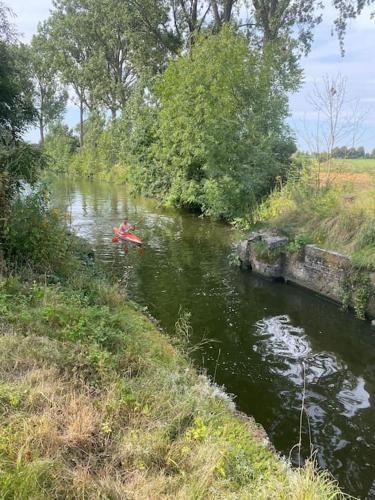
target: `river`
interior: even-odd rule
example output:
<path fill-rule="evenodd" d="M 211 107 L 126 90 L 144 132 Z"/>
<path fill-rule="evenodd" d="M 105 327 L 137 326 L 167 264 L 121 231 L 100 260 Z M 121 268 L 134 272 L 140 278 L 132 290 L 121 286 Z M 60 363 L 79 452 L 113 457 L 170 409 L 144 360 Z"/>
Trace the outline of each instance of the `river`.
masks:
<path fill-rule="evenodd" d="M 61 178 L 53 184 L 53 204 L 67 211 L 76 232 L 88 239 L 96 250 L 96 256 L 128 290 L 129 296 L 148 309 L 166 331 L 173 335 L 178 317 L 183 312 L 191 314 L 192 344 L 201 346 L 191 354 L 198 368 L 205 369 L 212 379 L 232 394 L 238 408 L 255 418 L 266 430 L 277 450 L 297 463 L 301 458 L 295 445 L 299 442 L 301 407 L 303 401 L 302 436 L 302 460 L 312 450 L 320 467 L 327 468 L 337 479 L 345 492 L 361 498 L 375 498 L 375 333 L 367 323 L 356 320 L 351 314 L 340 311 L 338 306 L 301 289 L 280 283 L 270 283 L 250 273 L 230 265 L 231 244 L 238 236 L 230 227 L 181 211 L 160 208 L 154 200 L 130 199 L 123 187 L 88 181 L 71 181 Z M 144 242 L 144 253 L 132 247 L 128 251 L 120 244 L 112 243 L 112 227 L 119 224 L 125 213 L 132 222 L 140 221 L 136 231 Z"/>

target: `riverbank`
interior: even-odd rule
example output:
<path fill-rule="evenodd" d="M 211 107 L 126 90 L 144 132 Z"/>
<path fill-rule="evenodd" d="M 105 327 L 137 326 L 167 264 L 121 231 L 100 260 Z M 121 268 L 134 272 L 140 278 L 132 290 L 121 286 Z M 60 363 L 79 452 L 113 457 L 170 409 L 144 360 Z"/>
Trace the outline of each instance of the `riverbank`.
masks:
<path fill-rule="evenodd" d="M 375 212 L 374 199 L 375 189 L 373 169 L 368 167 L 365 182 L 362 177 L 361 162 L 358 167 L 354 161 L 349 172 L 349 167 L 336 162 L 331 166 L 314 162 L 309 158 L 303 169 L 291 174 L 288 180 L 281 188 L 274 191 L 258 207 L 254 215 L 254 221 L 258 227 L 275 230 L 286 236 L 298 247 L 308 244 L 313 244 L 328 250 L 338 252 L 351 257 L 354 266 L 360 268 L 375 269 Z"/>
<path fill-rule="evenodd" d="M 87 258 L 84 266 L 60 280 L 55 276 L 41 279 L 33 274 L 3 277 L 1 281 L 1 373 L 0 488 L 4 498 L 55 498 L 59 496 L 75 498 L 230 498 L 249 498 L 249 491 L 256 498 L 334 498 L 339 492 L 325 475 L 315 474 L 311 465 L 301 470 L 292 470 L 272 451 L 263 431 L 250 419 L 236 413 L 232 402 L 221 390 L 197 373 L 181 350 L 187 325 L 182 318 L 176 326 L 177 346 L 172 343 L 140 309 L 126 298 L 117 286 L 110 285 Z"/>
<path fill-rule="evenodd" d="M 375 318 L 375 240 L 374 177 L 372 171 L 368 168 L 366 182 L 362 180 L 363 172 L 356 172 L 356 162 L 352 163 L 350 175 L 348 164 L 343 174 L 341 164 L 337 161 L 330 164 L 321 164 L 308 160 L 304 168 L 291 176 L 284 186 L 274 191 L 257 209 L 254 215 L 255 230 L 244 238 L 238 248 L 239 257 L 243 265 L 252 269 L 264 277 L 294 283 L 335 301 L 345 309 L 351 307 L 359 319 Z"/>

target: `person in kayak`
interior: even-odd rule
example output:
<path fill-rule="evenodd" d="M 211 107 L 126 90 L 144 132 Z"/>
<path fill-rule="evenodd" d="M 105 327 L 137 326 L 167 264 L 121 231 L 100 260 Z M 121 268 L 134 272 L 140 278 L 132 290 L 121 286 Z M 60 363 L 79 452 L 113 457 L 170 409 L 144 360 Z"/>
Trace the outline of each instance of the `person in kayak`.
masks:
<path fill-rule="evenodd" d="M 127 217 L 125 217 L 123 223 L 121 224 L 119 229 L 120 233 L 127 233 L 130 231 L 136 229 L 134 228 L 136 227 L 129 223 L 129 222 Z"/>

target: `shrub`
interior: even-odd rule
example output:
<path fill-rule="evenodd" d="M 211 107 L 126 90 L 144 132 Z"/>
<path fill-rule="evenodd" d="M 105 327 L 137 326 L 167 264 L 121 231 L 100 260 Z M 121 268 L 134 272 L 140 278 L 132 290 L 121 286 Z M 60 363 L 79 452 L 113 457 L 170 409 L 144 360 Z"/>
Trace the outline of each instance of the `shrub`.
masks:
<path fill-rule="evenodd" d="M 12 265 L 30 265 L 40 272 L 58 271 L 68 262 L 71 257 L 69 250 L 71 243 L 68 237 L 66 229 L 60 218 L 59 210 L 48 208 L 46 195 L 43 191 L 31 193 L 25 197 L 20 196 L 16 198 L 11 207 L 11 211 L 5 234 L 4 251 L 6 260 Z"/>

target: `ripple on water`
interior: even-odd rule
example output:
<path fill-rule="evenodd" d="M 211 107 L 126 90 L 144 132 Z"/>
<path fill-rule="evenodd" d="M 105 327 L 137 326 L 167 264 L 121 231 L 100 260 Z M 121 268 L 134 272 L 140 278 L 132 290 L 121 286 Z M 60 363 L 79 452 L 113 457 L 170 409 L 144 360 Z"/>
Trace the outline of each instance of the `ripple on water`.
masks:
<path fill-rule="evenodd" d="M 263 361 L 268 363 L 273 373 L 286 378 L 300 388 L 295 391 L 296 396 L 300 397 L 300 389 L 303 385 L 304 377 L 307 388 L 314 390 L 309 392 L 311 400 L 311 417 L 317 416 L 321 420 L 325 414 L 325 407 L 331 405 L 333 397 L 339 407 L 341 405 L 341 414 L 347 417 L 352 417 L 361 410 L 370 407 L 370 396 L 365 387 L 366 383 L 363 377 L 357 377 L 351 372 L 346 364 L 333 353 L 323 351 L 315 352 L 303 328 L 293 325 L 288 315 L 282 315 L 262 319 L 256 323 L 258 339 L 252 348 L 261 355 Z"/>
<path fill-rule="evenodd" d="M 295 412 L 300 412 L 304 383 L 306 388 L 304 404 L 305 411 L 308 416 L 312 442 L 319 465 L 324 468 L 328 466 L 336 471 L 345 469 L 354 482 L 359 468 L 364 465 L 353 461 L 348 462 L 345 458 L 349 449 L 355 454 L 359 452 L 359 448 L 364 452 L 363 442 L 368 442 L 367 461 L 371 461 L 370 457 L 375 446 L 373 433 L 363 425 L 363 411 L 371 406 L 370 396 L 366 388 L 366 380 L 361 376 L 356 376 L 339 356 L 327 351 L 317 351 L 303 329 L 293 324 L 287 315 L 267 317 L 256 323 L 256 333 L 257 339 L 253 348 L 261 357 L 275 376 L 274 383 L 277 385 L 280 397 L 280 403 L 287 415 L 291 408 Z M 274 431 L 282 433 L 286 421 L 281 417 L 274 425 Z M 307 444 L 309 441 L 306 421 L 303 430 Z M 298 437 L 298 421 L 293 429 Z M 292 455 L 291 459 L 299 463 L 299 458 Z M 351 475 L 347 468 L 352 467 Z M 309 446 L 304 449 L 308 454 Z M 355 434 L 358 439 L 352 439 Z"/>
<path fill-rule="evenodd" d="M 370 407 L 370 397 L 369 393 L 365 390 L 365 381 L 362 377 L 358 377 L 355 386 L 347 380 L 344 381 L 342 390 L 338 394 L 338 398 L 343 406 L 345 410 L 341 413 L 348 417 L 353 417 L 359 410 L 364 409 Z"/>

